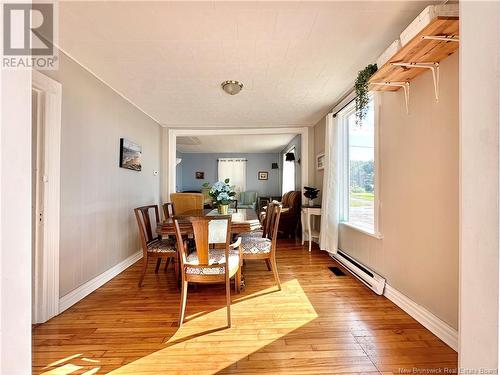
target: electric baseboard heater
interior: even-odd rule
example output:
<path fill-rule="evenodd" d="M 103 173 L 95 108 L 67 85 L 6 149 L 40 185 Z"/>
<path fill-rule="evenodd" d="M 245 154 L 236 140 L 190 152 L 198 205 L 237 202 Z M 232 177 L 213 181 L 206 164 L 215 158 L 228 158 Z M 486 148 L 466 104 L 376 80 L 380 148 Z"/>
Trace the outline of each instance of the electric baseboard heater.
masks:
<path fill-rule="evenodd" d="M 351 273 L 364 284 L 378 295 L 382 295 L 385 287 L 386 280 L 367 267 L 363 265 L 353 258 L 341 250 L 339 249 L 336 254 L 331 254 L 332 257 L 340 263 Z"/>

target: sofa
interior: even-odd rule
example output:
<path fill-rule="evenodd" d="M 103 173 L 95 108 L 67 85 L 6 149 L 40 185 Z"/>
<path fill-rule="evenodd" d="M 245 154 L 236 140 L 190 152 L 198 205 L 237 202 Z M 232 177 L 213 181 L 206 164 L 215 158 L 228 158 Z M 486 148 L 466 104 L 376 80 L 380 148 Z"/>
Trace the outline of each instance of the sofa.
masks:
<path fill-rule="evenodd" d="M 283 237 L 291 238 L 295 237 L 300 220 L 301 210 L 301 191 L 289 191 L 283 195 L 281 200 L 282 210 L 278 231 L 279 235 Z M 263 211 L 258 215 L 262 225 L 265 226 L 266 217 L 266 213 L 265 211 L 267 207 L 263 207 Z"/>
<path fill-rule="evenodd" d="M 238 201 L 237 206 L 239 208 L 256 210 L 258 198 L 258 193 L 253 191 L 245 191 L 247 192 L 242 192 L 238 194 L 237 201 Z"/>

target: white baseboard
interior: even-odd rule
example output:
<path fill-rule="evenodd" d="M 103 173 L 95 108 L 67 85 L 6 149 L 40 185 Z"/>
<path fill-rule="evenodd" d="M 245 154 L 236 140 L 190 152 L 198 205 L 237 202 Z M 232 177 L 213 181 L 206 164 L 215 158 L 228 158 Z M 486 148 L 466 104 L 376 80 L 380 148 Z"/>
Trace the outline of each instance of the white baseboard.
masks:
<path fill-rule="evenodd" d="M 408 297 L 397 290 L 386 284 L 384 292 L 384 296 L 386 297 L 398 306 L 425 327 L 449 346 L 456 351 L 458 351 L 458 332 L 422 306 L 416 303 Z"/>
<path fill-rule="evenodd" d="M 59 313 L 61 313 L 88 295 L 106 283 L 129 267 L 143 257 L 143 252 L 140 250 L 103 273 L 92 279 L 59 299 Z"/>

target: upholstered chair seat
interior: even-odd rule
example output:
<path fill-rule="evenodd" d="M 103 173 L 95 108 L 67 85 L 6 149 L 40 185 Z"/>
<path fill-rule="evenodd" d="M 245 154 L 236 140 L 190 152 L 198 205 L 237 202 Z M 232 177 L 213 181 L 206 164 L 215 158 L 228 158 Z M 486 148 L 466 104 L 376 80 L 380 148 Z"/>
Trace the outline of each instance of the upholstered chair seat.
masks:
<path fill-rule="evenodd" d="M 267 238 L 249 237 L 242 237 L 242 250 L 243 254 L 259 254 L 270 253 L 272 244 L 271 240 Z"/>
<path fill-rule="evenodd" d="M 204 268 L 196 267 L 190 267 L 190 265 L 199 266 L 199 262 L 197 252 L 194 252 L 188 255 L 186 259 L 186 274 L 207 275 L 223 275 L 225 271 L 224 265 L 226 261 L 225 258 L 225 249 L 210 249 L 208 253 L 208 265 L 212 266 L 221 264 L 221 267 L 202 267 Z M 229 273 L 234 274 L 238 269 L 240 262 L 239 252 L 232 250 L 229 253 Z"/>
<path fill-rule="evenodd" d="M 153 241 L 147 245 L 147 251 L 153 253 L 170 253 L 175 254 L 176 252 L 176 241 L 173 239 L 166 238 L 168 239 L 157 239 Z"/>

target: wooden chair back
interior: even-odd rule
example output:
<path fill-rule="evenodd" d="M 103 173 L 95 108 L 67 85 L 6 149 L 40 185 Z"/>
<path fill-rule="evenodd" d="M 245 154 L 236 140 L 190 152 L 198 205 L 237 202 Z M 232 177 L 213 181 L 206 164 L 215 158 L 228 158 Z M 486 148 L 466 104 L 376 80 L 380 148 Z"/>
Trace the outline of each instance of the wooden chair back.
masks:
<path fill-rule="evenodd" d="M 269 233 L 270 231 L 274 205 L 274 203 L 270 202 L 267 204 L 266 211 L 266 219 L 264 223 L 263 230 L 263 237 L 265 238 L 269 238 Z"/>
<path fill-rule="evenodd" d="M 154 240 L 155 240 L 159 237 L 153 232 L 156 225 L 160 221 L 159 214 L 159 210 L 157 205 L 149 205 L 140 207 L 134 209 L 135 216 L 138 224 L 141 241 L 142 246 L 144 251 L 147 251 L 147 245 Z M 156 220 L 153 227 L 151 219 L 151 211 L 154 210 L 154 219 Z"/>
<path fill-rule="evenodd" d="M 188 211 L 193 210 L 203 210 L 203 205 L 204 199 L 203 194 L 199 193 L 170 193 L 170 199 L 173 205 L 173 209 L 176 215 L 180 215 Z"/>
<path fill-rule="evenodd" d="M 279 204 L 269 204 L 273 206 L 272 210 L 272 214 L 270 218 L 270 230 L 269 237 L 272 241 L 272 247 L 271 252 L 274 252 L 276 248 L 276 243 L 278 235 L 278 231 L 280 218 L 281 216 L 282 206 Z"/>
<path fill-rule="evenodd" d="M 174 208 L 172 203 L 168 202 L 169 203 L 164 203 L 162 206 L 165 220 L 171 218 L 169 217 L 173 217 L 175 214 Z"/>
<path fill-rule="evenodd" d="M 207 266 L 209 263 L 209 249 L 211 244 L 219 245 L 224 244 L 226 259 L 228 259 L 231 236 L 231 215 L 223 216 L 212 216 L 182 217 L 182 220 L 187 220 L 192 223 L 193 229 L 194 237 L 199 266 Z M 178 247 L 180 250 L 181 267 L 186 263 L 187 253 L 186 245 L 183 241 L 178 223 L 179 217 L 174 215 L 174 223 L 176 232 Z"/>

